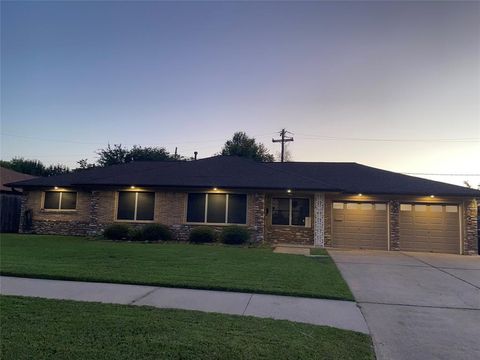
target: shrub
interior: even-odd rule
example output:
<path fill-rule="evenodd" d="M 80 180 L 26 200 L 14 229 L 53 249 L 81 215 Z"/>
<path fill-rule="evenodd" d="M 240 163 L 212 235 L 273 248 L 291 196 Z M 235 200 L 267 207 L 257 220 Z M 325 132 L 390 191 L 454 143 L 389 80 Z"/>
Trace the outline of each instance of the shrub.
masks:
<path fill-rule="evenodd" d="M 131 228 L 129 232 L 129 239 L 132 241 L 142 241 L 144 240 L 143 235 L 143 229 L 138 227 L 133 227 L 135 228 Z"/>
<path fill-rule="evenodd" d="M 146 241 L 171 240 L 172 238 L 172 234 L 170 230 L 167 226 L 160 224 L 147 224 L 149 225 L 145 225 L 142 229 L 142 239 Z"/>
<path fill-rule="evenodd" d="M 106 227 L 103 233 L 103 236 L 108 239 L 113 240 L 125 240 L 129 239 L 130 235 L 130 228 L 128 225 L 124 224 L 113 224 Z"/>
<path fill-rule="evenodd" d="M 216 237 L 214 230 L 210 228 L 206 227 L 197 227 L 192 230 L 189 235 L 189 241 L 193 243 L 210 243 L 215 241 Z"/>
<path fill-rule="evenodd" d="M 222 229 L 221 235 L 221 241 L 226 244 L 230 244 L 235 245 L 243 244 L 249 241 L 250 237 L 250 234 L 247 228 L 239 226 L 229 226 Z"/>

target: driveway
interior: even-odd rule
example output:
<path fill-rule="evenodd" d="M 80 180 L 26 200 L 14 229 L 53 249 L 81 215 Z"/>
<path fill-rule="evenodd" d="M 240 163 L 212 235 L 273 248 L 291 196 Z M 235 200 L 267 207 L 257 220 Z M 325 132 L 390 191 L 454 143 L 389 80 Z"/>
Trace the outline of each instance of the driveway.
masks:
<path fill-rule="evenodd" d="M 350 250 L 328 250 L 354 294 L 371 332 L 378 359 L 396 360 L 401 359 L 447 359 L 480 359 L 480 257 L 443 254 Z"/>

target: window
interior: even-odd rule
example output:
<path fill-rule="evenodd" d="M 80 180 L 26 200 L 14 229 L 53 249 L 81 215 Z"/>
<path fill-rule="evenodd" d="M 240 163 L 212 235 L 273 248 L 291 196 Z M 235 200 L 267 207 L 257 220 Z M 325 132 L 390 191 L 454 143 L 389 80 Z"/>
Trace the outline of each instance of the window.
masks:
<path fill-rule="evenodd" d="M 401 204 L 400 207 L 400 211 L 411 211 L 412 209 L 412 205 L 410 204 Z"/>
<path fill-rule="evenodd" d="M 306 220 L 310 215 L 310 204 L 309 199 L 301 198 L 272 198 L 272 225 L 283 225 L 306 226 Z"/>
<path fill-rule="evenodd" d="M 228 194 L 196 193 L 188 193 L 187 214 L 187 222 L 197 223 L 232 224 L 246 224 L 247 202 L 247 196 L 244 194 Z"/>
<path fill-rule="evenodd" d="M 118 194 L 117 220 L 144 221 L 154 221 L 154 214 L 155 192 L 129 192 L 125 191 Z"/>
<path fill-rule="evenodd" d="M 430 212 L 443 212 L 443 206 L 441 205 L 430 205 Z"/>
<path fill-rule="evenodd" d="M 372 210 L 373 206 L 372 204 L 368 203 L 363 203 L 360 205 L 360 209 L 363 210 Z"/>
<path fill-rule="evenodd" d="M 47 210 L 76 210 L 77 192 L 52 191 L 46 191 L 44 194 L 44 203 L 43 208 Z"/>
<path fill-rule="evenodd" d="M 344 204 L 339 202 L 334 202 L 333 205 L 333 209 L 342 209 L 344 208 Z"/>
<path fill-rule="evenodd" d="M 349 210 L 357 210 L 359 208 L 359 204 L 355 203 L 347 203 L 346 208 Z"/>

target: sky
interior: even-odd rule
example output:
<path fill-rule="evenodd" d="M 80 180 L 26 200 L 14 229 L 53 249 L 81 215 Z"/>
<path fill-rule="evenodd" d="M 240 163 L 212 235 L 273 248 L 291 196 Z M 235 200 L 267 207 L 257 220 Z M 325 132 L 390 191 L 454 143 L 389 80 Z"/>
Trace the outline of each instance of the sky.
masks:
<path fill-rule="evenodd" d="M 468 179 L 474 187 L 480 180 L 480 2 L 85 2 L 2 2 L 1 8 L 1 158 L 6 161 L 15 156 L 38 159 L 47 164 L 62 163 L 74 167 L 79 159 L 96 160 L 95 151 L 109 144 L 164 146 L 172 153 L 177 145 L 179 154 L 190 156 L 196 150 L 201 158 L 218 153 L 224 143 L 236 131 L 242 131 L 262 142 L 275 154 L 281 149 L 272 139 L 283 127 L 294 134 L 288 148 L 294 161 L 342 161 L 355 162 L 399 172 L 430 174 L 457 174 L 461 176 L 421 175 L 432 179 L 459 184 Z"/>

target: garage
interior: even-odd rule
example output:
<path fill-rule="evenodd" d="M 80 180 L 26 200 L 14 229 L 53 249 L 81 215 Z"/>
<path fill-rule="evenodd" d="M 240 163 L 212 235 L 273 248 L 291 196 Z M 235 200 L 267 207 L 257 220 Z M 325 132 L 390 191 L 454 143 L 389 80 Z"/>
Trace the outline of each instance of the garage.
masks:
<path fill-rule="evenodd" d="M 449 253 L 456 254 L 460 253 L 460 236 L 459 207 L 455 204 L 418 204 L 420 203 L 409 204 L 405 203 L 400 205 L 400 250 L 407 251 L 417 251 L 430 252 Z"/>
<path fill-rule="evenodd" d="M 355 248 L 384 250 L 388 250 L 388 223 L 387 206 L 385 203 L 347 202 L 340 202 L 334 201 L 332 205 L 332 241 L 333 247 L 344 248 Z"/>

